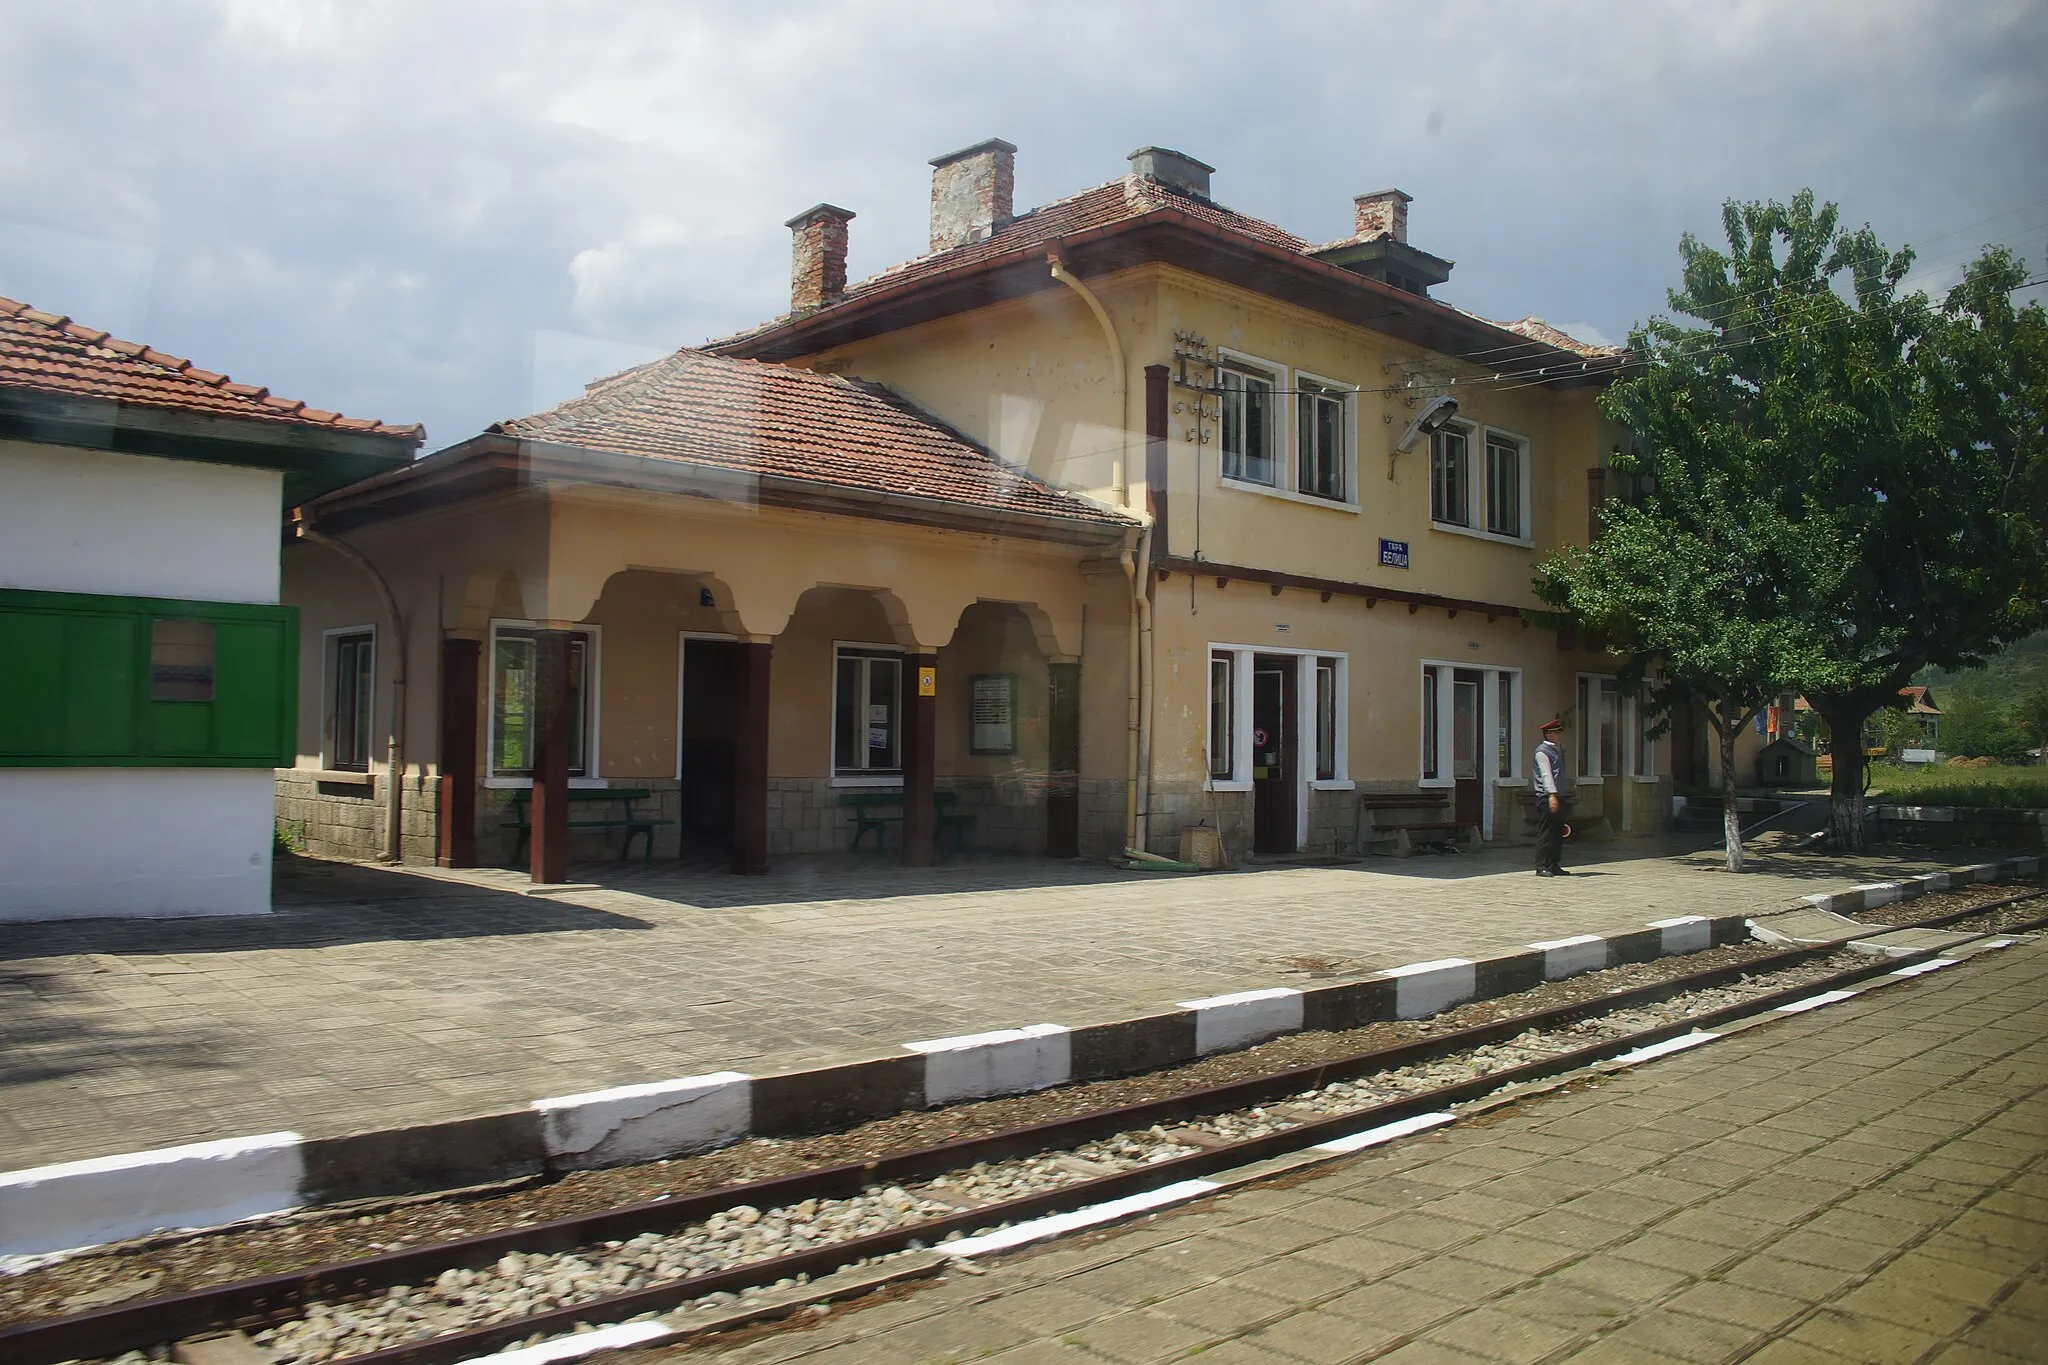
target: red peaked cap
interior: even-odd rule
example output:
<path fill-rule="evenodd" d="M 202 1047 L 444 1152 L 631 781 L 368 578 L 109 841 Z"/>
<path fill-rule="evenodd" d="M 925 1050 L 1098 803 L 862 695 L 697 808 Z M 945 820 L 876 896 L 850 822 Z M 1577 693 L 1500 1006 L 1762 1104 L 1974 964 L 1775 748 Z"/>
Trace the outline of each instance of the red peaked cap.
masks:
<path fill-rule="evenodd" d="M 1561 718 L 1554 718 L 1543 723 L 1539 728 L 1542 732 L 1548 732 L 1565 728 L 1564 723 Z"/>

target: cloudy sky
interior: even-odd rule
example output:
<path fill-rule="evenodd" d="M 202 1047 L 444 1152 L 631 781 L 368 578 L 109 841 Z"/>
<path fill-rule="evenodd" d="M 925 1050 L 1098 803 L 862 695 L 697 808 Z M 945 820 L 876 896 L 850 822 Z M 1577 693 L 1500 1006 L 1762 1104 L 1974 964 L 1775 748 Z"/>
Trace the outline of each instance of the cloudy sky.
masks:
<path fill-rule="evenodd" d="M 1938 289 L 1987 241 L 2013 245 L 2039 272 L 2048 256 L 2048 2 L 1947 0 L 1217 5 L 1202 2 L 983 5 L 954 0 L 691 5 L 664 0 L 307 0 L 7 0 L 0 62 L 0 291 L 323 407 L 428 424 L 430 449 L 574 394 L 583 379 L 774 316 L 787 304 L 788 216 L 823 199 L 855 209 L 851 265 L 857 278 L 923 251 L 930 157 L 993 135 L 1016 142 L 1020 209 L 1114 178 L 1134 146 L 1165 144 L 1214 163 L 1217 199 L 1319 241 L 1348 234 L 1351 194 L 1393 184 L 1413 194 L 1411 241 L 1459 264 L 1440 297 L 1495 317 L 1537 316 L 1614 341 L 1662 303 L 1682 230 L 1715 236 L 1724 198 L 1785 198 L 1804 185 L 1922 255 L 1921 277 Z"/>

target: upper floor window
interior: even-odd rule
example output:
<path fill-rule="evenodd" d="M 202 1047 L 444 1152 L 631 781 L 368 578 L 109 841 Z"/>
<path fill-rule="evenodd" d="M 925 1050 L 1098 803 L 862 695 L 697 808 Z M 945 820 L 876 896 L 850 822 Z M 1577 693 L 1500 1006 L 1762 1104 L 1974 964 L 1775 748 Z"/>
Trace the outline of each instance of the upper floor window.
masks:
<path fill-rule="evenodd" d="M 1346 498 L 1346 471 L 1344 389 L 1300 376 L 1297 380 L 1297 436 L 1298 490 L 1304 494 L 1341 501 Z"/>
<path fill-rule="evenodd" d="M 1498 433 L 1489 432 L 1486 441 L 1487 467 L 1486 529 L 1490 533 L 1516 539 L 1523 537 L 1522 517 L 1523 448 L 1520 442 Z"/>
<path fill-rule="evenodd" d="M 1473 454 L 1474 430 L 1449 425 L 1432 436 L 1430 467 L 1432 521 L 1442 526 L 1464 528 L 1518 541 L 1528 539 L 1525 495 L 1528 484 L 1528 448 L 1526 442 L 1505 433 L 1489 430 L 1483 434 L 1483 462 Z"/>
<path fill-rule="evenodd" d="M 1275 374 L 1232 362 L 1220 369 L 1218 377 L 1221 388 L 1220 433 L 1223 477 L 1270 486 L 1278 485 L 1274 399 L 1277 386 Z"/>

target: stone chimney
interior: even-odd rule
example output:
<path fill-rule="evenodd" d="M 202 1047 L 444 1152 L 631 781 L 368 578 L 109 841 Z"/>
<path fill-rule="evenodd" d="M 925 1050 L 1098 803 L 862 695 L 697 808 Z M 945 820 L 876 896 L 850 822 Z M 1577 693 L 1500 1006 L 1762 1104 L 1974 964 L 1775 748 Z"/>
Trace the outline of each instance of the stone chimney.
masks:
<path fill-rule="evenodd" d="M 844 293 L 847 281 L 848 222 L 856 215 L 851 211 L 822 202 L 785 223 L 793 232 L 791 313 L 805 313 L 837 301 Z"/>
<path fill-rule="evenodd" d="M 991 139 L 930 160 L 933 168 L 930 207 L 930 250 L 937 251 L 985 238 L 1013 216 L 1014 145 L 1000 139 Z"/>
<path fill-rule="evenodd" d="M 1205 199 L 1210 198 L 1210 176 L 1215 168 L 1179 152 L 1148 145 L 1132 152 L 1129 158 L 1132 174 Z"/>
<path fill-rule="evenodd" d="M 1394 241 L 1405 244 L 1408 239 L 1408 204 L 1413 201 L 1411 196 L 1397 189 L 1385 189 L 1355 196 L 1355 236 L 1362 239 L 1385 233 Z"/>

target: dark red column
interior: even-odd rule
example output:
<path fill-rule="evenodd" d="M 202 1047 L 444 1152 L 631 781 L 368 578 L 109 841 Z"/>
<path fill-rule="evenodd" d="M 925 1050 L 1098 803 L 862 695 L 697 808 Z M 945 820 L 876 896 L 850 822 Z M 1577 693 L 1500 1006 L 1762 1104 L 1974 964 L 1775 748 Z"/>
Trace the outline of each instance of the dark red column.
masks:
<path fill-rule="evenodd" d="M 536 670 L 533 729 L 535 747 L 531 797 L 530 876 L 535 885 L 566 882 L 571 683 L 570 633 L 557 630 L 541 630 L 534 633 Z"/>
<path fill-rule="evenodd" d="M 734 802 L 732 872 L 743 875 L 763 875 L 768 869 L 768 767 L 771 643 L 738 644 L 739 657 L 736 696 L 736 742 L 733 790 Z"/>
<path fill-rule="evenodd" d="M 934 857 L 935 809 L 936 688 L 937 662 L 936 654 L 906 654 L 902 684 L 904 800 L 903 860 L 907 866 L 930 866 Z"/>
<path fill-rule="evenodd" d="M 1076 663 L 1050 663 L 1049 668 L 1048 783 L 1046 814 L 1046 855 L 1067 859 L 1079 856 L 1079 813 L 1080 665 Z"/>
<path fill-rule="evenodd" d="M 452 637 L 443 641 L 441 656 L 438 771 L 437 862 L 442 867 L 471 867 L 476 865 L 476 818 L 480 641 Z"/>
<path fill-rule="evenodd" d="M 1156 560 L 1170 554 L 1168 528 L 1169 372 L 1165 365 L 1149 365 L 1144 371 L 1147 509 L 1155 525 L 1152 552 Z M 1150 566 L 1140 566 L 1142 572 Z"/>

